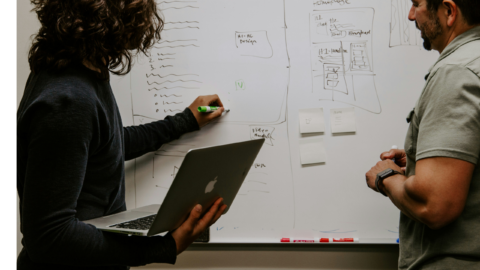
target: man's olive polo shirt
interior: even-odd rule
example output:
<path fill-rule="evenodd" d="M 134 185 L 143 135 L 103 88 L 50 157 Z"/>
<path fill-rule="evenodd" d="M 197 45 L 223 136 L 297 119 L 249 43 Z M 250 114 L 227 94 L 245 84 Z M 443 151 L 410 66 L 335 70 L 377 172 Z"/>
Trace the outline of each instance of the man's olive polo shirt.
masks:
<path fill-rule="evenodd" d="M 437 157 L 447 157 L 463 160 L 476 165 L 464 210 L 458 219 L 452 223 L 438 230 L 432 230 L 425 225 L 415 221 L 402 214 L 400 220 L 400 248 L 399 269 L 480 269 L 480 167 L 479 163 L 480 145 L 480 27 L 476 27 L 460 35 L 448 45 L 426 77 L 426 84 L 411 116 L 411 123 L 406 137 L 405 148 L 407 155 L 407 176 L 415 175 L 416 162 L 422 159 Z"/>

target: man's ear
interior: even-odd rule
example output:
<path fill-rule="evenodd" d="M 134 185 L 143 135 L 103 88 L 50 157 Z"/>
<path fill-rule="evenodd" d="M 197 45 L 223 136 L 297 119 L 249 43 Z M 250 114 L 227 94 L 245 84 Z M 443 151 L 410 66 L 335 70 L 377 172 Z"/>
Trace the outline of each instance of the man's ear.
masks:
<path fill-rule="evenodd" d="M 452 0 L 443 0 L 441 7 L 444 11 L 442 12 L 446 19 L 446 23 L 448 27 L 452 27 L 457 21 L 460 17 L 460 9 L 459 9 L 457 4 Z"/>

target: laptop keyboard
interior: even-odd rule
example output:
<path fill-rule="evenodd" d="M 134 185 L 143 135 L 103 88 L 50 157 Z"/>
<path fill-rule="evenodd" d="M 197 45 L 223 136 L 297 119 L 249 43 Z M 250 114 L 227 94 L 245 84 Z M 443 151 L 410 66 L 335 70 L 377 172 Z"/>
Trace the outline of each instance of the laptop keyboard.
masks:
<path fill-rule="evenodd" d="M 149 230 L 156 216 L 156 214 L 149 216 L 130 221 L 125 222 L 109 226 L 111 228 L 131 229 L 134 230 Z"/>

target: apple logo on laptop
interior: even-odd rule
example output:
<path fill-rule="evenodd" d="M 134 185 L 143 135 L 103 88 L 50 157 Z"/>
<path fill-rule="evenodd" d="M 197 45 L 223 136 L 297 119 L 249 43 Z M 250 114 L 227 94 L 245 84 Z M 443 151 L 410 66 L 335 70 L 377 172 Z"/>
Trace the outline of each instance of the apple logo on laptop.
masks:
<path fill-rule="evenodd" d="M 205 193 L 209 193 L 214 189 L 214 185 L 216 184 L 218 176 L 213 180 L 214 181 L 209 182 L 207 186 L 206 185 Z"/>

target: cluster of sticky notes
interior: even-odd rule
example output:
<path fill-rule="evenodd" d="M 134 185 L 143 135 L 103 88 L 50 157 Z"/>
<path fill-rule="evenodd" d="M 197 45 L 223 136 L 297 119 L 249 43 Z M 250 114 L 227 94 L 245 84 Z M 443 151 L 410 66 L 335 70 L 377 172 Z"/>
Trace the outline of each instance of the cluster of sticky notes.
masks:
<path fill-rule="evenodd" d="M 326 163 L 327 155 L 322 137 L 311 137 L 300 140 L 300 157 L 302 165 Z M 354 108 L 339 108 L 330 110 L 330 125 L 332 134 L 347 133 L 356 133 L 356 121 Z M 323 108 L 313 108 L 311 109 L 302 109 L 299 111 L 300 133 L 304 134 L 321 133 L 325 133 L 325 124 Z"/>

